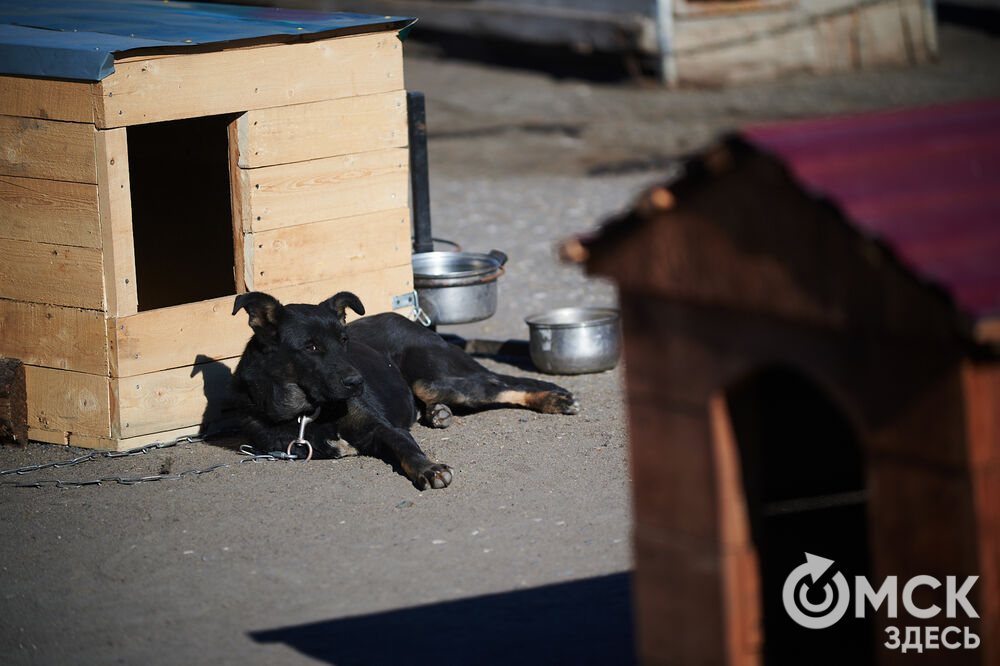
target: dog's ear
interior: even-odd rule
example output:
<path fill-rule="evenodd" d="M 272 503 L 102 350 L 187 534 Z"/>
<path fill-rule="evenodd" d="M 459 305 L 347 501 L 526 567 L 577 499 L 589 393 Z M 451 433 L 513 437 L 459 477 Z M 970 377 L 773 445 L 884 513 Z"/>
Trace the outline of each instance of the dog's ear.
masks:
<path fill-rule="evenodd" d="M 273 296 L 260 292 L 251 292 L 237 295 L 234 304 L 233 315 L 237 314 L 241 309 L 245 309 L 249 316 L 249 324 L 255 333 L 268 340 L 275 338 L 278 314 L 282 307 L 280 303 Z"/>
<path fill-rule="evenodd" d="M 359 315 L 365 315 L 365 310 L 360 300 L 354 293 L 346 292 L 340 292 L 323 302 L 322 305 L 333 309 L 337 315 L 342 325 L 346 324 L 346 316 L 345 309 L 349 307 Z"/>

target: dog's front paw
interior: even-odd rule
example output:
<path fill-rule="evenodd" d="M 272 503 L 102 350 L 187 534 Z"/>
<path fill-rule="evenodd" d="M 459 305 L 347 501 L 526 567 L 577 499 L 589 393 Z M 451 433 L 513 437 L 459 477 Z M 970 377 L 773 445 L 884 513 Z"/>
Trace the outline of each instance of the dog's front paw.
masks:
<path fill-rule="evenodd" d="M 438 489 L 447 487 L 452 481 L 452 472 L 450 467 L 444 464 L 438 464 L 432 463 L 417 473 L 413 481 L 416 488 L 421 491 L 429 488 Z"/>
<path fill-rule="evenodd" d="M 453 415 L 451 409 L 446 405 L 442 403 L 436 403 L 428 407 L 426 413 L 427 422 L 430 427 L 437 428 L 447 428 L 451 423 Z"/>

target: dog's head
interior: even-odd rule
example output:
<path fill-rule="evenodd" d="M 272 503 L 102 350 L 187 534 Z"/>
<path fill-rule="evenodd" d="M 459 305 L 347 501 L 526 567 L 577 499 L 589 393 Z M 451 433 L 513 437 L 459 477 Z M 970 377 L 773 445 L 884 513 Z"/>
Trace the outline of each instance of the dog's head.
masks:
<path fill-rule="evenodd" d="M 323 404 L 341 401 L 361 394 L 363 390 L 363 376 L 349 359 L 347 348 L 346 308 L 350 308 L 359 314 L 364 314 L 364 308 L 357 296 L 349 292 L 341 292 L 317 305 L 297 304 L 283 305 L 270 295 L 258 291 L 236 296 L 233 314 L 245 309 L 255 336 L 246 353 L 255 353 L 253 377 L 243 377 L 244 381 L 251 384 L 251 396 L 260 408 L 270 413 L 303 413 Z"/>

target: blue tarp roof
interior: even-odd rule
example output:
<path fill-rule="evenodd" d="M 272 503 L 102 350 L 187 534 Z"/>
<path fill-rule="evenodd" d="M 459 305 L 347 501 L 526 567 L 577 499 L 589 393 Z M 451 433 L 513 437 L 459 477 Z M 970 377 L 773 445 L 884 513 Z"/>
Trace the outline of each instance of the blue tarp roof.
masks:
<path fill-rule="evenodd" d="M 0 0 L 0 74 L 98 81 L 114 72 L 114 54 L 138 50 L 180 47 L 275 37 L 279 41 L 392 29 L 401 30 L 413 24 L 413 19 L 345 13 L 321 13 L 297 10 L 156 0 Z"/>

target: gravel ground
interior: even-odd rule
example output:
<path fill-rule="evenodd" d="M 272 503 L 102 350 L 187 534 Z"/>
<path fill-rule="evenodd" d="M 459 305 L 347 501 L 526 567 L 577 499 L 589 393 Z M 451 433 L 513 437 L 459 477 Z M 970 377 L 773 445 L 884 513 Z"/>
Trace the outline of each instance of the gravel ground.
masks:
<path fill-rule="evenodd" d="M 430 455 L 455 467 L 455 482 L 446 490 L 420 493 L 382 462 L 363 458 L 297 463 L 235 464 L 204 475 L 132 486 L 24 489 L 0 487 L 0 654 L 5 663 L 91 663 L 390 664 L 425 659 L 444 664 L 563 663 L 627 664 L 633 661 L 629 615 L 630 517 L 622 371 L 556 379 L 577 394 L 583 410 L 571 418 L 500 409 L 462 417 L 443 432 L 416 426 L 413 434 Z M 526 340 L 525 315 L 560 305 L 615 303 L 615 289 L 555 260 L 553 244 L 626 205 L 640 188 L 656 179 L 668 159 L 744 122 L 997 95 L 1000 42 L 988 33 L 945 24 L 940 33 L 942 59 L 928 66 L 785 81 L 723 90 L 663 91 L 628 81 L 605 83 L 447 57 L 433 44 L 408 43 L 407 87 L 428 94 L 434 234 L 477 252 L 498 248 L 510 254 L 497 316 L 481 323 L 442 328 L 445 333 L 490 340 Z M 238 461 L 235 440 L 221 440 L 38 473 L 39 477 L 72 479 L 157 474 Z M 23 449 L 0 448 L 0 469 L 65 458 L 82 452 L 43 444 Z M 485 359 L 494 370 L 535 375 L 522 359 Z"/>

